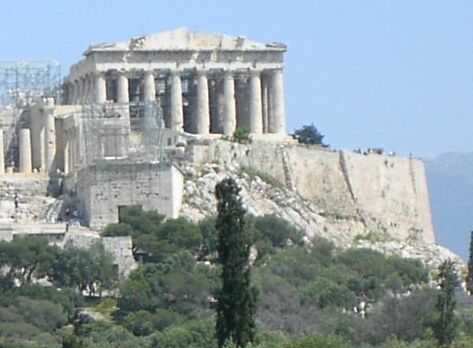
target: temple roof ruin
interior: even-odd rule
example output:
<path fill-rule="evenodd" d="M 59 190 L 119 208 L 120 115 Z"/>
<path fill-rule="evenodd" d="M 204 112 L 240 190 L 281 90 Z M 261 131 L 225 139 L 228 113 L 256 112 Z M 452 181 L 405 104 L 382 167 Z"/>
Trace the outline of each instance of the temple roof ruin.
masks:
<path fill-rule="evenodd" d="M 282 43 L 261 43 L 250 40 L 242 36 L 233 36 L 217 33 L 210 33 L 196 32 L 184 27 L 152 34 L 134 37 L 126 41 L 111 43 L 102 43 L 91 45 L 84 54 L 86 55 L 92 52 L 103 51 L 112 51 L 116 52 L 131 51 L 209 51 L 216 50 L 239 51 L 286 51 L 286 45 Z"/>

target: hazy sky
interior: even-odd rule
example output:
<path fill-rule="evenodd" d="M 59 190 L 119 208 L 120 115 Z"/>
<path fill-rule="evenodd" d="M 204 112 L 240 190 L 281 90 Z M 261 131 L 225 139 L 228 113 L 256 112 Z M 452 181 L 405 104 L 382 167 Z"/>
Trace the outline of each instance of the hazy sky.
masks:
<path fill-rule="evenodd" d="M 244 35 L 251 39 L 263 41 L 282 41 L 288 45 L 285 74 L 289 130 L 313 122 L 326 136 L 327 142 L 334 146 L 346 148 L 377 146 L 390 150 L 427 156 L 449 151 L 473 151 L 473 1 L 469 0 L 370 0 L 281 1 L 251 0 L 148 0 L 89 0 L 73 1 L 62 0 L 24 1 L 3 1 L 0 37 L 0 59 L 57 59 L 65 70 L 77 60 L 91 42 L 124 40 L 131 36 L 184 26 L 197 30 Z"/>

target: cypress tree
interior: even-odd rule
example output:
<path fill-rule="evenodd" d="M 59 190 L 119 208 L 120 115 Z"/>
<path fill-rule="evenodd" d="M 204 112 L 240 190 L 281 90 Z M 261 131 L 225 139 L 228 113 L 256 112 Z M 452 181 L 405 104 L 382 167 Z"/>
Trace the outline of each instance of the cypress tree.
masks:
<path fill-rule="evenodd" d="M 454 313 L 456 305 L 455 294 L 455 289 L 458 283 L 458 280 L 454 269 L 455 263 L 450 260 L 446 260 L 439 266 L 439 283 L 440 289 L 437 298 L 436 308 L 437 314 L 437 318 L 433 328 L 435 338 L 436 338 L 441 346 L 449 346 L 453 341 L 456 334 L 457 322 L 455 318 L 455 313 Z"/>
<path fill-rule="evenodd" d="M 469 256 L 468 267 L 468 272 L 466 282 L 466 287 L 470 295 L 472 295 L 473 293 L 473 231 L 471 231 L 470 244 Z"/>
<path fill-rule="evenodd" d="M 223 347 L 227 342 L 232 342 L 239 347 L 244 347 L 254 340 L 256 330 L 254 317 L 256 310 L 256 290 L 251 284 L 250 264 L 249 260 L 251 244 L 251 236 L 245 228 L 245 212 L 239 195 L 240 189 L 234 179 L 228 178 L 216 185 L 216 192 L 218 215 L 216 223 L 216 227 L 218 234 L 217 248 L 218 254 L 218 261 L 222 267 L 221 276 L 222 286 L 217 295 L 217 312 L 216 331 L 219 347 Z"/>

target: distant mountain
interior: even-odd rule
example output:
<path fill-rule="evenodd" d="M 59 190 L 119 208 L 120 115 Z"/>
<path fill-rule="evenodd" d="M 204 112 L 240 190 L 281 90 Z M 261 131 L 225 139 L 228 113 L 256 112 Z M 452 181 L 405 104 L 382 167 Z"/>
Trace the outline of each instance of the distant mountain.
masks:
<path fill-rule="evenodd" d="M 447 153 L 426 161 L 426 169 L 431 201 L 433 219 L 437 240 L 440 244 L 449 248 L 464 258 L 467 258 L 469 251 L 469 242 L 470 232 L 473 228 L 473 153 Z"/>

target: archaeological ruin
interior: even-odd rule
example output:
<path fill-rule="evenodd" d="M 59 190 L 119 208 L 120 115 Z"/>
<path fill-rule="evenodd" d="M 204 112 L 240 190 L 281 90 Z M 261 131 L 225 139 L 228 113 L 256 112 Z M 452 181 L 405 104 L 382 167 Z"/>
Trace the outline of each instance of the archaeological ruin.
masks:
<path fill-rule="evenodd" d="M 192 187 L 203 183 L 206 175 L 241 175 L 247 167 L 272 179 L 276 186 L 295 193 L 311 209 L 303 213 L 305 207 L 287 214 L 295 205 L 288 205 L 274 197 L 266 204 L 248 199 L 248 206 L 256 214 L 273 213 L 284 217 L 305 230 L 308 235 L 325 234 L 337 231 L 344 241 L 375 231 L 432 243 L 435 239 L 431 219 L 428 193 L 423 164 L 417 159 L 304 146 L 287 136 L 283 74 L 286 46 L 281 43 L 258 43 L 244 37 L 194 32 L 184 28 L 133 38 L 123 42 L 95 44 L 86 49 L 81 60 L 72 66 L 64 80 L 60 80 L 50 63 L 0 63 L 0 93 L 3 97 L 0 112 L 0 185 L 3 189 L 0 205 L 0 239 L 9 239 L 32 230 L 64 240 L 81 238 L 91 233 L 97 238 L 106 224 L 119 222 L 121 209 L 132 206 L 157 211 L 171 218 L 182 216 L 193 218 L 212 214 L 212 187 L 201 187 L 198 192 Z M 125 269 L 131 269 L 131 241 L 123 239 L 104 243 L 124 260 Z M 242 145 L 231 140 L 236 129 L 247 129 L 251 143 Z M 75 225 L 64 219 L 64 211 L 71 212 Z M 22 81 L 37 81 L 34 87 Z"/>

